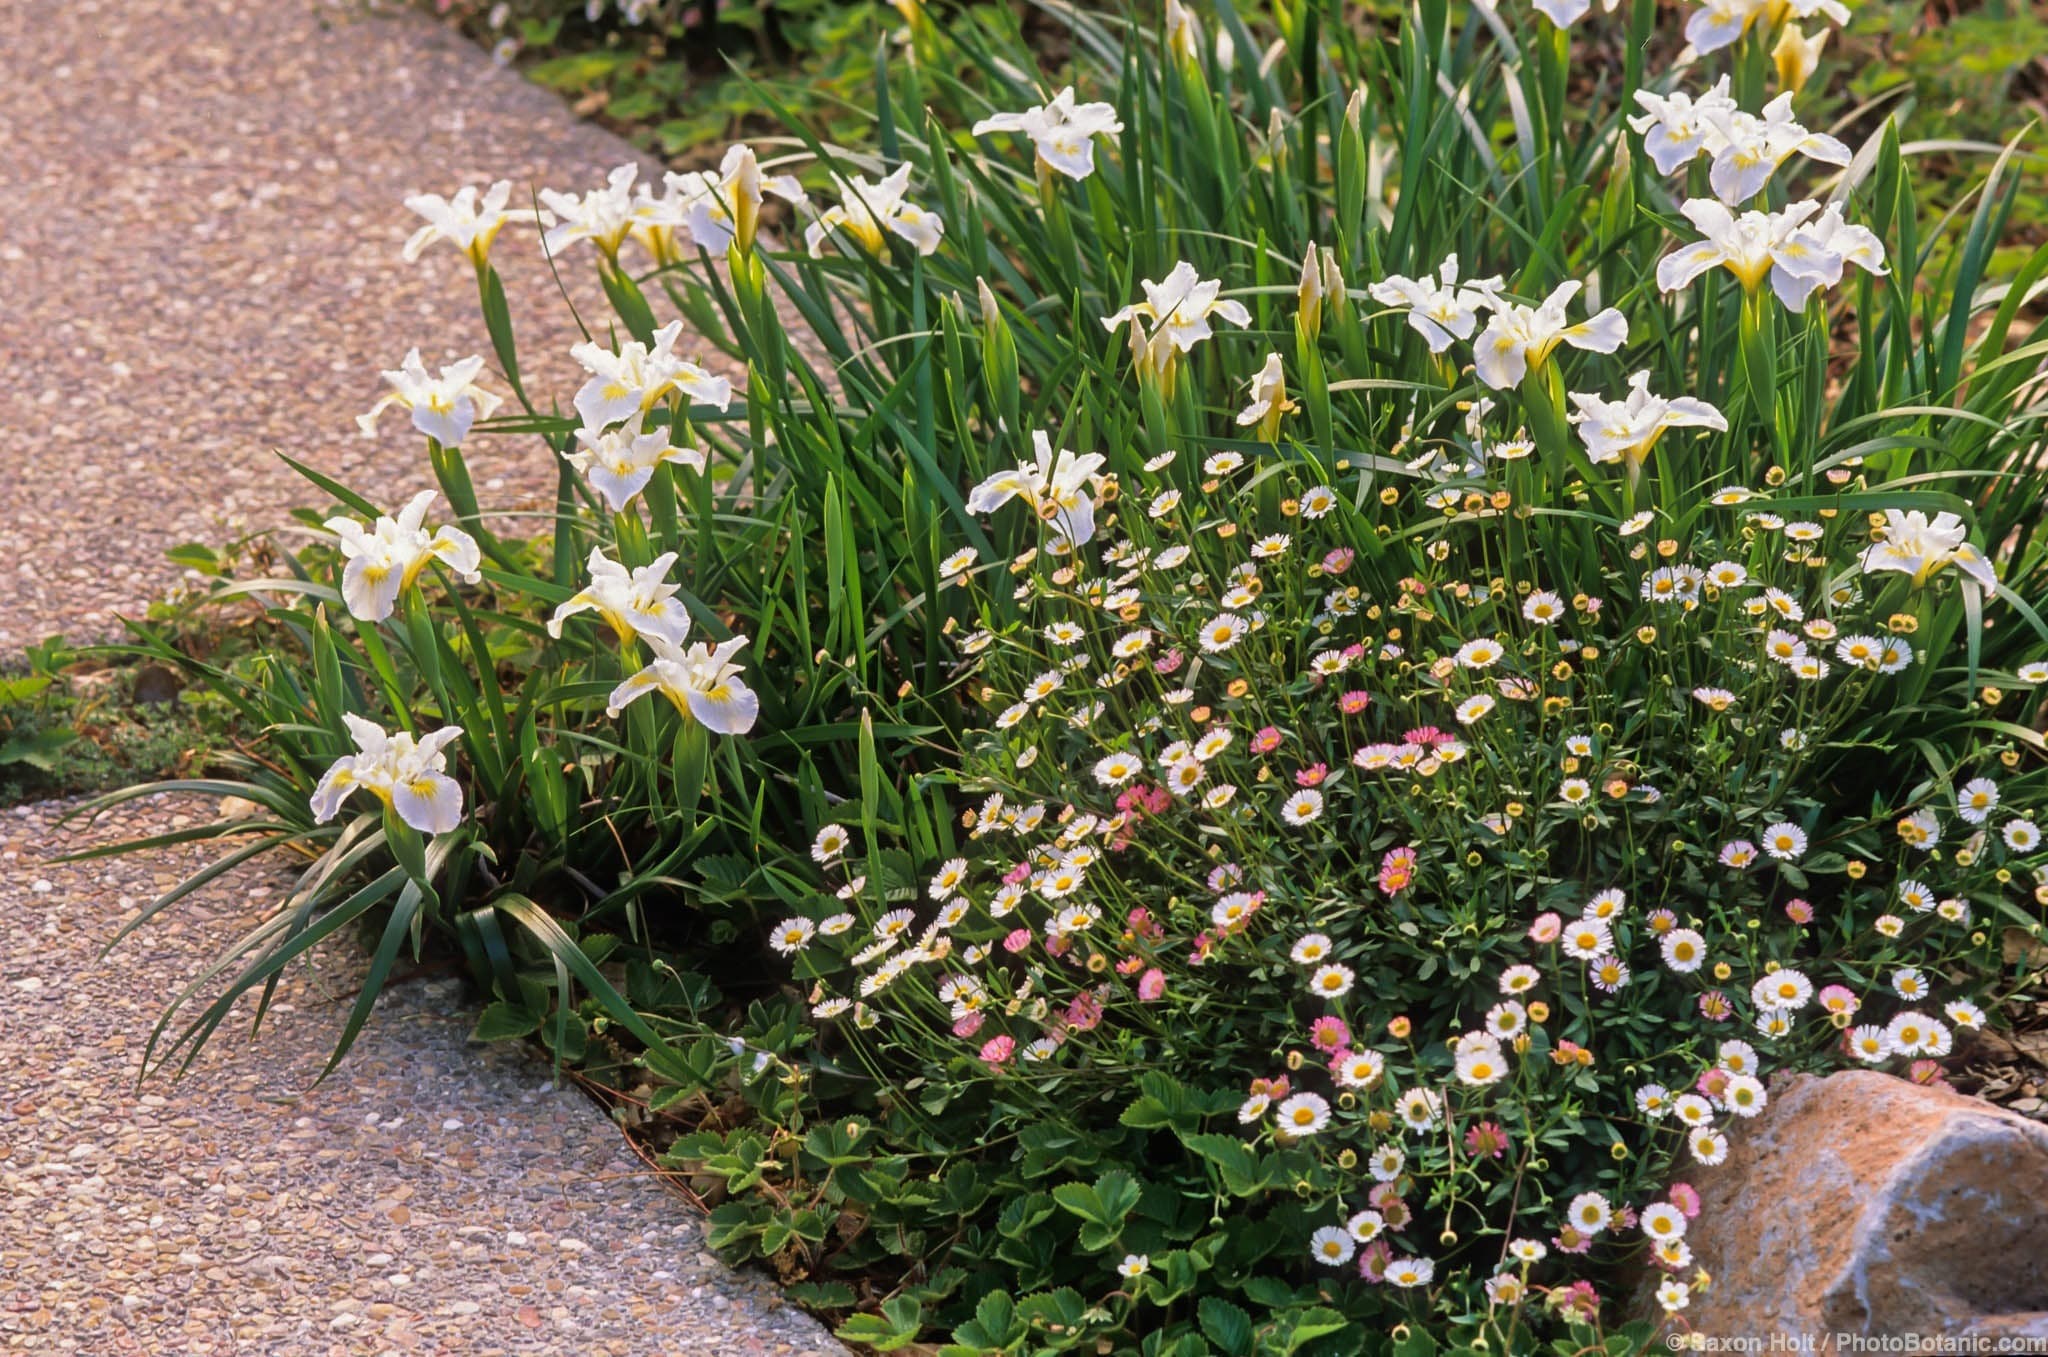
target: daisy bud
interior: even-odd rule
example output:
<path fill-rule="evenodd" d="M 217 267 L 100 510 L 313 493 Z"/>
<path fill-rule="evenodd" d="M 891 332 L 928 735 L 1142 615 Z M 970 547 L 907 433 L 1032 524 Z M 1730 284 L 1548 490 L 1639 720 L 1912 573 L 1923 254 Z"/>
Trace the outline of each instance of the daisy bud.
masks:
<path fill-rule="evenodd" d="M 1538 1000 L 1528 1005 L 1527 1015 L 1530 1022 L 1538 1024 L 1545 1023 L 1550 1015 L 1550 1011 L 1546 1002 Z"/>

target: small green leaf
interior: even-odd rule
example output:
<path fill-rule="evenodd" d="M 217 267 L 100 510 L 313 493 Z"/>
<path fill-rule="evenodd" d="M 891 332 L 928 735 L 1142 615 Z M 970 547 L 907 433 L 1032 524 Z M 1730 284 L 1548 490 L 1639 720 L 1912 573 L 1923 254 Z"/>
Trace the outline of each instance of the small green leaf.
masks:
<path fill-rule="evenodd" d="M 210 547 L 197 542 L 181 544 L 165 551 L 166 558 L 176 565 L 195 570 L 207 576 L 219 576 L 223 571 L 219 555 Z"/>
<path fill-rule="evenodd" d="M 850 1342 L 862 1343 L 878 1351 L 893 1351 L 915 1342 L 921 1327 L 920 1308 L 914 1299 L 899 1297 L 886 1303 L 881 1314 L 863 1313 L 850 1316 L 835 1332 L 835 1336 Z"/>
<path fill-rule="evenodd" d="M 1204 1334 L 1228 1357 L 1249 1357 L 1252 1351 L 1253 1327 L 1251 1320 L 1243 1309 L 1217 1296 L 1206 1296 L 1199 1302 L 1198 1311 L 1200 1326 Z"/>
<path fill-rule="evenodd" d="M 541 1024 L 542 1015 L 525 1007 L 501 1001 L 488 1004 L 480 1015 L 470 1034 L 470 1041 L 497 1042 L 526 1037 L 535 1032 Z"/>
<path fill-rule="evenodd" d="M 77 739 L 77 732 L 65 726 L 41 730 L 29 735 L 17 736 L 0 745 L 0 765 L 24 764 L 46 773 L 55 770 L 54 754 Z"/>

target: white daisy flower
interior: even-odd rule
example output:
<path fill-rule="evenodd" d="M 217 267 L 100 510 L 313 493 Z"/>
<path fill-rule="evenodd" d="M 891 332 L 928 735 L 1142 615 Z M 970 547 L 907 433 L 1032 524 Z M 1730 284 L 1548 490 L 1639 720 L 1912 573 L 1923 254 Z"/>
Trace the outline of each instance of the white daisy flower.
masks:
<path fill-rule="evenodd" d="M 1330 1123 L 1330 1104 L 1317 1094 L 1304 1092 L 1292 1095 L 1280 1103 L 1277 1114 L 1277 1123 L 1281 1130 L 1293 1136 L 1309 1136 L 1321 1131 Z"/>
<path fill-rule="evenodd" d="M 1328 936 L 1321 933 L 1308 933 L 1297 940 L 1290 951 L 1290 958 L 1297 963 L 1313 965 L 1322 962 L 1330 953 L 1332 944 Z"/>
<path fill-rule="evenodd" d="M 1317 1262 L 1330 1267 L 1340 1267 L 1350 1262 L 1357 1252 L 1357 1245 L 1347 1228 L 1340 1226 L 1325 1226 L 1318 1229 L 1311 1235 L 1310 1252 Z"/>
<path fill-rule="evenodd" d="M 1348 993 L 1354 985 L 1354 973 L 1350 968 L 1338 963 L 1329 963 L 1318 967 L 1310 978 L 1309 985 L 1310 991 L 1323 998 L 1336 998 Z"/>
<path fill-rule="evenodd" d="M 1289 796 L 1282 804 L 1280 815 L 1291 826 L 1300 827 L 1311 823 L 1320 818 L 1323 812 L 1324 802 L 1321 793 L 1313 789 L 1302 789 Z"/>

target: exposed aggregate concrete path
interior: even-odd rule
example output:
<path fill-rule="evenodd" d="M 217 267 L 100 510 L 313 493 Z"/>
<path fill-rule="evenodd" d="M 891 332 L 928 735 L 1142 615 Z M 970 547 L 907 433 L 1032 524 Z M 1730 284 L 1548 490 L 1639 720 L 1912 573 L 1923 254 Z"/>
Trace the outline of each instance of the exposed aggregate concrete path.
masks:
<path fill-rule="evenodd" d="M 583 192 L 637 153 L 420 13 L 371 14 L 356 0 L 0 0 L 0 179 L 15 205 L 0 244 L 0 419 L 12 433 L 0 495 L 0 656 L 61 631 L 77 642 L 120 635 L 116 613 L 133 613 L 180 580 L 165 548 L 284 524 L 288 508 L 327 502 L 274 454 L 307 462 L 391 509 L 431 483 L 421 440 L 398 410 L 367 440 L 353 422 L 386 389 L 378 375 L 417 346 L 430 367 L 490 351 L 468 260 L 444 242 L 410 265 L 399 252 L 421 220 L 402 206 L 405 196 L 510 178 L 522 202 L 530 185 Z M 493 252 L 507 288 L 529 391 L 566 406 L 581 373 L 566 355 L 578 336 L 530 228 L 507 227 Z M 486 512 L 515 511 L 554 489 L 554 470 L 539 439 L 480 441 L 470 460 Z M 559 261 L 580 303 L 599 298 L 588 246 Z"/>
<path fill-rule="evenodd" d="M 390 989 L 355 1052 L 326 1084 L 311 1087 L 362 969 L 354 946 L 336 946 L 291 976 L 260 1036 L 228 1026 L 183 1081 L 135 1082 L 142 1045 L 163 1001 L 278 899 L 276 876 L 253 870 L 230 874 L 100 961 L 100 947 L 149 899 L 205 860 L 196 848 L 65 865 L 51 859 L 79 842 L 50 803 L 0 811 L 0 1353 L 352 1357 L 356 1354 L 825 1354 L 842 1350 L 762 1279 L 731 1272 L 704 1250 L 702 1221 L 663 1188 L 587 1100 L 553 1088 L 548 1067 L 517 1048 L 472 1048 L 453 982 L 413 981 Z M 279 525 L 289 506 L 317 500 L 271 452 L 285 449 L 393 506 L 426 482 L 420 448 L 397 417 L 371 442 L 351 422 L 379 393 L 377 374 L 417 344 L 431 365 L 487 349 L 465 260 L 443 246 L 411 266 L 398 253 L 413 224 L 402 196 L 499 178 L 582 190 L 633 153 L 425 17 L 280 0 L 0 0 L 0 177 L 13 207 L 0 250 L 0 419 L 12 432 L 0 494 L 0 664 L 48 634 L 101 638 L 179 579 L 165 547 Z M 566 318 L 533 242 L 508 230 L 498 246 L 533 390 L 567 395 Z M 475 472 L 487 509 L 515 509 L 553 479 L 529 454 L 486 455 Z M 212 803 L 167 801 L 124 809 L 89 837 L 143 835 L 216 813 Z"/>

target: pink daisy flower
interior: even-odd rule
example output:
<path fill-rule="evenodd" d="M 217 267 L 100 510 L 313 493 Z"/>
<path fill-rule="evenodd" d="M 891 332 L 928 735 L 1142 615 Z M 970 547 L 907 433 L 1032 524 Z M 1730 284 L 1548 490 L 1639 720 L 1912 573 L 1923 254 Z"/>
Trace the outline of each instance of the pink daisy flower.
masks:
<path fill-rule="evenodd" d="M 1418 858 L 1413 848 L 1403 846 L 1388 851 L 1383 857 L 1378 876 L 1378 886 L 1382 893 L 1392 897 L 1413 883 Z"/>

